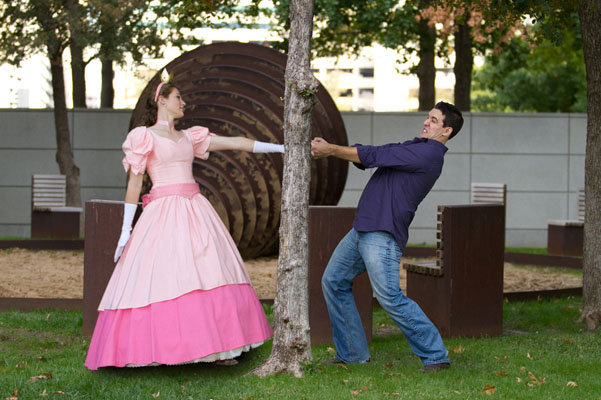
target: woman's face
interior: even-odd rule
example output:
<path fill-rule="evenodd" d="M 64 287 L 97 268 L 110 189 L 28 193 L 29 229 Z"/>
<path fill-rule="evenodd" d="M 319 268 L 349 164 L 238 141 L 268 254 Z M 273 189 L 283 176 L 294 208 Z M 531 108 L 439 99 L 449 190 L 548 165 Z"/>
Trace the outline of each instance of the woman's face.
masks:
<path fill-rule="evenodd" d="M 170 116 L 174 118 L 179 118 L 183 117 L 184 113 L 185 105 L 186 103 L 182 100 L 181 95 L 178 89 L 174 88 L 169 95 L 165 100 L 165 105 L 166 109 Z"/>

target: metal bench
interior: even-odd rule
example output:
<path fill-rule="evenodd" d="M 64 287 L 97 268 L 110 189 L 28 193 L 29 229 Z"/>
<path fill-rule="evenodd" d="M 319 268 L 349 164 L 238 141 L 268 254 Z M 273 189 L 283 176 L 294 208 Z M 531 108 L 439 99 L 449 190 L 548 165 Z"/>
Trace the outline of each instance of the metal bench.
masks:
<path fill-rule="evenodd" d="M 471 204 L 505 204 L 506 200 L 506 184 L 500 183 L 485 183 L 471 182 Z"/>
<path fill-rule="evenodd" d="M 579 189 L 577 207 L 577 219 L 565 220 L 560 219 L 547 221 L 547 252 L 552 255 L 567 256 L 583 256 L 583 238 L 585 203 L 584 188 Z"/>
<path fill-rule="evenodd" d="M 37 174 L 32 176 L 32 191 L 31 236 L 33 238 L 70 239 L 75 239 L 80 237 L 80 222 L 82 207 L 66 207 L 66 177 L 63 175 L 49 175 Z"/>
<path fill-rule="evenodd" d="M 407 270 L 407 295 L 417 303 L 436 326 L 443 337 L 493 335 L 502 334 L 503 270 L 505 223 L 505 206 L 500 204 L 474 204 L 472 205 L 461 205 L 439 206 L 437 214 L 437 239 L 436 262 L 405 262 L 403 267 Z"/>

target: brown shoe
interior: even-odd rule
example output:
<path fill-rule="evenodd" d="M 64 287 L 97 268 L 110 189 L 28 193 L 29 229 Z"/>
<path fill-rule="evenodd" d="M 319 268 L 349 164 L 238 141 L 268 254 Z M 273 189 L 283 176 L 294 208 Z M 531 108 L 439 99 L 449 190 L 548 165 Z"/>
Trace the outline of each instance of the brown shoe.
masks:
<path fill-rule="evenodd" d="M 438 372 L 441 370 L 446 369 L 450 367 L 450 363 L 442 362 L 444 363 L 431 364 L 423 366 L 419 371 L 424 373 L 431 372 Z"/>

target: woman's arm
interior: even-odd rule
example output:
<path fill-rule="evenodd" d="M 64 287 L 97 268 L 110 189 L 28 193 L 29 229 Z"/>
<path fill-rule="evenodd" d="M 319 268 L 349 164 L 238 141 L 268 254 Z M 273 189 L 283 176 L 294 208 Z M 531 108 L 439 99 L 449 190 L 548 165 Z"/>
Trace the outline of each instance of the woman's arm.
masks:
<path fill-rule="evenodd" d="M 213 135 L 210 139 L 210 143 L 207 151 L 232 150 L 239 150 L 248 152 L 252 152 L 254 145 L 255 141 L 244 137 L 232 137 Z"/>
<path fill-rule="evenodd" d="M 123 221 L 120 235 L 114 257 L 114 262 L 117 262 L 121 255 L 130 237 L 133 219 L 135 215 L 142 186 L 144 174 L 134 174 L 130 169 L 129 180 L 127 186 L 124 206 L 123 215 Z"/>
<path fill-rule="evenodd" d="M 139 198 L 141 192 L 143 181 L 144 174 L 135 174 L 130 170 L 129 176 L 129 180 L 127 186 L 125 198 L 125 202 L 132 204 L 138 204 Z"/>

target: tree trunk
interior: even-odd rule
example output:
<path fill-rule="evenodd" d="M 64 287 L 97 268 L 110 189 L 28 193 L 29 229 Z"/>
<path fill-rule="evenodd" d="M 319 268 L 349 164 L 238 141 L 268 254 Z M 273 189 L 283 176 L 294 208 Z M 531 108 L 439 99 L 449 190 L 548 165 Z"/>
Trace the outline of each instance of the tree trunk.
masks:
<path fill-rule="evenodd" d="M 102 67 L 101 72 L 102 76 L 101 89 L 101 108 L 113 108 L 114 97 L 113 78 L 114 78 L 113 61 L 103 56 L 101 58 L 101 63 Z"/>
<path fill-rule="evenodd" d="M 467 22 L 469 19 L 469 14 L 466 10 L 463 23 L 458 23 L 458 29 L 455 33 L 455 53 L 456 57 L 454 67 L 455 80 L 454 95 L 455 105 L 462 111 L 470 111 L 471 80 L 473 64 L 472 42 L 470 28 Z"/>
<path fill-rule="evenodd" d="M 74 40 L 70 43 L 71 61 L 71 67 L 73 86 L 73 91 L 72 96 L 74 108 L 86 108 L 86 93 L 85 70 L 86 65 L 83 60 L 83 48 Z"/>
<path fill-rule="evenodd" d="M 585 321 L 590 331 L 598 328 L 601 322 L 601 210 L 599 206 L 601 202 L 601 23 L 601 0 L 582 0 L 579 6 L 579 14 L 587 79 L 587 132 L 585 166 L 585 212 L 584 235 L 583 280 L 583 307 L 579 322 Z"/>
<path fill-rule="evenodd" d="M 312 359 L 308 309 L 308 215 L 310 168 L 310 146 L 314 97 L 318 84 L 310 71 L 310 47 L 312 34 L 313 0 L 292 0 L 290 6 L 290 16 L 291 24 L 289 42 L 289 51 L 285 75 L 284 134 L 286 149 L 283 180 L 280 231 L 280 241 L 277 277 L 277 288 L 274 305 L 274 336 L 271 356 L 260 366 L 253 373 L 259 376 L 264 376 L 279 372 L 287 372 L 302 378 L 302 363 Z"/>
<path fill-rule="evenodd" d="M 420 60 L 418 66 L 419 92 L 418 96 L 419 104 L 419 110 L 424 110 L 429 111 L 434 107 L 435 103 L 435 49 L 436 31 L 434 27 L 428 27 L 428 21 L 422 18 L 419 23 L 419 50 L 418 55 Z M 422 0 L 420 3 L 420 9 L 426 8 L 432 2 L 429 0 Z"/>
<path fill-rule="evenodd" d="M 80 179 L 80 170 L 75 164 L 74 157 L 71 145 L 65 96 L 65 90 L 62 60 L 62 51 L 57 55 L 53 55 L 49 50 L 48 55 L 51 67 L 54 108 L 55 129 L 56 133 L 57 147 L 56 160 L 59 166 L 60 173 L 66 176 L 67 186 L 67 197 L 66 201 L 68 206 L 81 206 Z"/>

